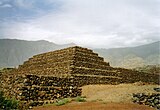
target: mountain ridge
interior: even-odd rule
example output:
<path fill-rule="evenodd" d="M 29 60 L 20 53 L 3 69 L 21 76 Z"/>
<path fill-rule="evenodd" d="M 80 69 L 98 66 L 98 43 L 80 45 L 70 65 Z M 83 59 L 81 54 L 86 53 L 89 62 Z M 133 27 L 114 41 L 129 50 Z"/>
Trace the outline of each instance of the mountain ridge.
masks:
<path fill-rule="evenodd" d="M 43 53 L 72 46 L 73 46 L 77 45 L 73 43 L 69 44 L 59 45 L 52 42 L 46 41 L 47 40 L 30 41 L 15 39 L 0 39 L 0 68 L 7 67 L 13 67 L 17 66 L 21 64 L 26 60 L 34 55 Z M 160 41 L 158 41 L 156 42 L 144 45 L 132 47 L 115 48 L 105 49 L 92 49 L 96 52 L 101 56 L 104 57 L 107 62 L 109 61 L 112 66 L 116 67 L 133 68 L 137 66 L 137 67 L 145 65 L 154 64 L 158 64 L 160 63 L 159 58 L 160 60 L 160 53 L 159 55 L 160 49 Z"/>
<path fill-rule="evenodd" d="M 55 50 L 60 49 L 67 47 L 74 46 L 74 44 L 70 44 L 58 45 L 54 43 L 43 40 L 35 41 L 30 41 L 14 39 L 0 39 L 0 66 L 1 68 L 6 67 L 13 67 L 17 66 L 21 64 L 26 60 L 34 55 L 39 54 L 46 52 Z"/>
<path fill-rule="evenodd" d="M 129 68 L 133 68 L 146 65 L 151 65 L 155 64 L 155 65 L 160 63 L 160 45 L 160 41 L 156 41 L 158 42 L 155 42 L 148 44 L 132 47 L 115 48 L 107 49 L 93 49 L 97 52 L 107 60 L 111 62 L 112 66 L 115 66 Z"/>

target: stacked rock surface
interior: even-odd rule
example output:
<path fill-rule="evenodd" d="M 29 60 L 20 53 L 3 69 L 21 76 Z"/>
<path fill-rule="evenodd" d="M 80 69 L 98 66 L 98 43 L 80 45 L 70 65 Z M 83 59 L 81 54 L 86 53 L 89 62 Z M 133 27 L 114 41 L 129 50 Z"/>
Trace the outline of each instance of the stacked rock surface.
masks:
<path fill-rule="evenodd" d="M 75 97 L 81 94 L 81 87 L 85 85 L 94 84 L 110 84 L 129 83 L 133 83 L 139 81 L 150 83 L 154 83 L 158 84 L 159 76 L 154 74 L 142 74 L 138 72 L 121 68 L 114 68 L 110 66 L 108 62 L 105 62 L 103 58 L 99 56 L 91 50 L 86 48 L 76 46 L 72 47 L 41 54 L 34 56 L 27 61 L 25 61 L 23 65 L 21 65 L 16 69 L 14 69 L 10 72 L 2 75 L 1 78 L 2 87 L 7 96 L 13 96 L 17 99 L 28 104 L 28 103 L 33 106 L 40 105 L 46 103 L 54 102 L 56 99 L 60 98 L 71 97 Z"/>
<path fill-rule="evenodd" d="M 149 106 L 156 108 L 158 110 L 160 109 L 160 93 L 147 94 L 143 93 L 136 93 L 138 94 L 133 94 L 133 102 L 140 104 L 148 105 Z"/>

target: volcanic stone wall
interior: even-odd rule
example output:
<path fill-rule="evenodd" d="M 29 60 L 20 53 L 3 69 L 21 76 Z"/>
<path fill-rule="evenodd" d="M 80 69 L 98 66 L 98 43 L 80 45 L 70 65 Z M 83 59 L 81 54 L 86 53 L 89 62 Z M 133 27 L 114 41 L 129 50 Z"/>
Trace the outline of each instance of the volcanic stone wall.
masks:
<path fill-rule="evenodd" d="M 160 109 L 160 93 L 144 94 L 146 93 L 135 93 L 137 94 L 133 94 L 133 102 L 140 104 L 149 105 L 147 106 L 153 107 L 158 110 Z"/>
<path fill-rule="evenodd" d="M 50 52 L 34 56 L 27 61 L 25 61 L 23 65 L 20 65 L 18 69 L 14 69 L 11 73 L 5 73 L 8 75 L 3 75 L 3 81 L 1 81 L 3 85 L 3 89 L 6 95 L 9 96 L 15 96 L 16 99 L 22 101 L 20 102 L 24 102 L 25 105 L 28 104 L 28 106 L 33 106 L 40 105 L 46 103 L 51 103 L 55 101 L 56 99 L 70 97 L 75 97 L 81 95 L 81 86 L 91 84 L 97 84 L 101 83 L 102 84 L 109 83 L 113 81 L 117 80 L 117 78 L 112 78 L 96 76 L 96 75 L 89 76 L 79 75 L 82 73 L 78 73 L 74 74 L 72 70 L 72 66 L 78 67 L 91 68 L 105 69 L 105 66 L 110 67 L 108 63 L 104 62 L 102 57 L 100 57 L 90 49 L 78 47 L 73 47 L 65 49 L 54 51 L 55 52 Z M 96 64 L 98 62 L 99 66 Z"/>
<path fill-rule="evenodd" d="M 69 66 L 73 57 L 73 49 L 69 48 L 69 49 L 65 50 L 67 49 L 51 52 L 46 53 L 38 55 L 37 55 L 29 59 L 28 61 L 24 62 L 24 64 L 20 66 L 19 65 L 19 69 L 17 69 L 16 73 L 23 74 L 34 74 L 38 75 L 36 74 L 43 75 L 59 75 L 57 76 L 64 74 L 68 74 L 69 72 Z"/>
<path fill-rule="evenodd" d="M 74 79 L 70 78 L 60 78 L 52 76 L 43 76 L 31 75 L 27 75 L 25 78 L 24 86 L 21 89 L 21 94 L 19 95 L 23 96 L 21 98 L 22 102 L 23 100 L 28 101 L 32 100 L 33 101 L 39 101 L 43 102 L 47 100 L 50 101 L 54 101 L 54 100 L 59 98 L 74 97 L 80 95 L 81 95 L 81 89 L 74 85 L 76 84 L 72 83 Z"/>
<path fill-rule="evenodd" d="M 19 66 L 19 67 L 15 73 L 22 74 L 30 74 L 53 75 L 53 74 L 56 75 L 56 73 L 59 77 L 59 75 L 70 74 L 70 67 L 72 66 L 90 68 L 103 69 L 107 69 L 107 67 L 112 68 L 108 65 L 110 64 L 103 61 L 105 60 L 101 57 L 99 57 L 97 53 L 93 53 L 93 51 L 89 49 L 85 48 L 77 47 L 78 46 L 64 49 L 46 53 L 34 56 L 27 61 L 24 62 L 24 64 Z"/>
<path fill-rule="evenodd" d="M 40 105 L 46 103 L 53 103 L 56 99 L 60 98 L 71 97 L 75 97 L 81 94 L 81 87 L 85 85 L 94 84 L 112 84 L 127 83 L 131 83 L 139 81 L 146 82 L 159 83 L 158 79 L 159 75 L 146 74 L 142 74 L 138 72 L 120 68 L 114 68 L 110 66 L 108 62 L 104 62 L 103 58 L 98 56 L 98 54 L 89 49 L 76 46 L 72 47 L 47 53 L 36 55 L 31 58 L 22 65 L 8 73 L 4 74 L 1 78 L 2 87 L 4 91 L 7 96 L 15 96 L 15 98 L 19 100 L 25 104 L 30 104 L 27 106 L 33 106 Z"/>
<path fill-rule="evenodd" d="M 103 58 L 98 56 L 98 54 L 97 53 L 93 53 L 93 51 L 85 48 L 76 47 L 75 50 L 72 63 L 70 63 L 70 74 L 76 78 L 81 76 L 80 81 L 85 81 L 80 85 L 85 84 L 111 84 L 128 83 L 132 83 L 140 81 L 148 83 L 152 82 L 153 83 L 159 84 L 159 78 L 160 76 L 152 74 L 147 74 L 141 73 L 137 71 L 134 71 L 122 68 L 114 68 L 110 66 L 108 62 L 105 62 Z M 99 78 L 102 77 L 104 78 Z"/>
<path fill-rule="evenodd" d="M 122 68 L 114 68 L 115 72 L 116 70 L 117 76 L 122 78 L 122 82 L 125 83 L 132 83 L 141 81 L 142 82 L 155 84 L 159 84 L 160 82 L 160 76 L 155 74 L 150 73 L 150 75 L 148 72 L 148 74 L 141 72 L 136 71 Z"/>
<path fill-rule="evenodd" d="M 11 98 L 12 97 L 14 96 L 17 100 L 21 101 L 20 105 L 21 109 L 25 109 L 28 108 L 29 107 L 36 106 L 44 104 L 53 103 L 58 99 L 63 98 L 80 96 L 81 94 L 81 88 L 77 86 L 78 81 L 73 78 L 69 77 L 59 77 L 44 75 L 15 75 L 8 73 L 7 75 L 3 75 L 3 81 L 1 81 L 3 89 L 4 92 L 6 96 Z M 23 107 L 27 107 L 25 108 Z"/>

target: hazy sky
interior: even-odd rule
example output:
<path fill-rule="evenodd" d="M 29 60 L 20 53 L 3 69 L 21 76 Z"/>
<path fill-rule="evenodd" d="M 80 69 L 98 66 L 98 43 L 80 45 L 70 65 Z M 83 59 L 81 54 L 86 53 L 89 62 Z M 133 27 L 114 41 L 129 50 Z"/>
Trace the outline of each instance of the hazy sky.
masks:
<path fill-rule="evenodd" d="M 40 40 L 42 39 L 51 41 L 58 44 L 75 43 L 84 46 L 103 48 L 131 46 L 140 45 L 160 40 L 160 0 L 0 0 L 0 38 L 15 38 L 19 39 L 32 40 Z"/>

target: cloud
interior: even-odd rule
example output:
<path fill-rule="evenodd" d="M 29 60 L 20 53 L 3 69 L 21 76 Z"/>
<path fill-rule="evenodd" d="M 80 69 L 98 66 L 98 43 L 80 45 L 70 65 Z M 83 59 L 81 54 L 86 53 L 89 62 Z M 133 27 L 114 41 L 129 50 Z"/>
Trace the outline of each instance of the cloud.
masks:
<path fill-rule="evenodd" d="M 91 47 L 107 48 L 114 47 L 133 46 L 151 42 L 159 40 L 160 32 L 160 4 L 159 0 L 120 0 L 116 1 L 112 0 L 100 0 L 102 1 L 94 0 L 47 0 L 44 9 L 50 4 L 54 4 L 54 8 L 50 9 L 47 13 L 45 13 L 41 16 L 36 17 L 31 19 L 19 21 L 18 22 L 14 21 L 6 22 L 11 25 L 4 25 L 7 27 L 3 27 L 3 33 L 1 32 L 2 35 L 8 37 L 32 40 L 44 39 L 52 41 L 60 44 L 73 42 L 79 45 Z M 31 2 L 28 4 L 27 0 L 16 0 L 17 6 L 31 9 L 38 9 L 38 7 L 37 2 Z"/>
<path fill-rule="evenodd" d="M 5 5 L 1 5 L 0 8 L 11 8 L 13 6 L 9 4 L 3 4 Z"/>
<path fill-rule="evenodd" d="M 35 6 L 33 4 L 35 0 L 32 0 L 28 2 L 27 0 L 13 0 L 13 2 L 17 7 L 27 9 L 31 9 Z"/>
<path fill-rule="evenodd" d="M 2 0 L 1 2 L 0 0 L 0 8 L 11 8 L 13 6 L 11 4 L 6 2 L 6 0 Z"/>

